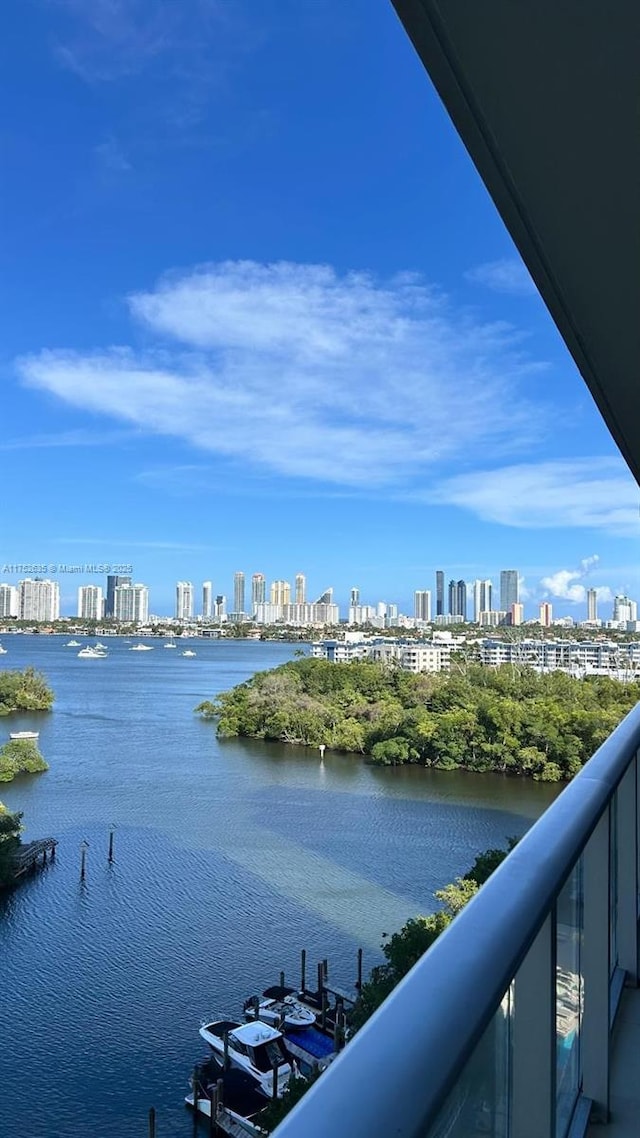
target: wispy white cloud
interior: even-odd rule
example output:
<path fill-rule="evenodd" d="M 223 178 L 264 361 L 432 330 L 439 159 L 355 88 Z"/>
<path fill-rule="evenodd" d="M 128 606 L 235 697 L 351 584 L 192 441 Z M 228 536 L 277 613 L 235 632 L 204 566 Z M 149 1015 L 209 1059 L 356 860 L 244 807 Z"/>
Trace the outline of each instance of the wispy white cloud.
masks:
<path fill-rule="evenodd" d="M 80 429 L 24 436 L 0 441 L 0 451 L 6 451 L 53 448 L 90 448 L 98 446 L 109 446 L 133 440 L 140 437 L 140 432 L 132 429 L 99 431 L 101 430 Z"/>
<path fill-rule="evenodd" d="M 165 278 L 153 291 L 129 297 L 130 313 L 159 343 L 144 353 L 124 347 L 91 353 L 48 351 L 18 360 L 18 371 L 27 384 L 50 392 L 71 405 L 120 419 L 148 432 L 177 437 L 204 451 L 283 474 L 358 488 L 407 486 L 438 465 L 465 457 L 471 447 L 490 446 L 494 455 L 519 454 L 543 429 L 544 413 L 523 395 L 528 379 L 542 367 L 522 356 L 519 337 L 507 324 L 480 324 L 459 313 L 415 275 L 403 275 L 381 283 L 365 273 L 338 274 L 329 266 L 228 262 Z"/>
<path fill-rule="evenodd" d="M 466 272 L 465 279 L 471 283 L 481 285 L 497 292 L 520 296 L 536 296 L 536 288 L 527 270 L 522 262 L 514 258 L 499 260 L 478 265 Z"/>
<path fill-rule="evenodd" d="M 431 502 L 454 505 L 468 509 L 484 520 L 521 528 L 588 528 L 602 530 L 613 535 L 637 538 L 640 533 L 640 491 L 620 458 L 595 457 L 560 461 L 518 464 L 490 470 L 480 470 L 443 480 L 425 498 Z"/>
<path fill-rule="evenodd" d="M 572 570 L 562 569 L 542 578 L 540 583 L 541 595 L 546 598 L 554 598 L 576 603 L 584 603 L 586 599 L 588 586 L 583 583 L 591 571 L 596 568 L 600 560 L 599 556 L 594 554 L 582 560 L 577 568 Z M 613 592 L 609 586 L 596 586 L 596 594 L 598 601 L 609 602 L 613 600 Z"/>
<path fill-rule="evenodd" d="M 125 153 L 121 145 L 115 137 L 109 137 L 108 139 L 94 147 L 94 154 L 99 165 L 105 170 L 114 174 L 127 173 L 132 170 L 132 165 Z"/>

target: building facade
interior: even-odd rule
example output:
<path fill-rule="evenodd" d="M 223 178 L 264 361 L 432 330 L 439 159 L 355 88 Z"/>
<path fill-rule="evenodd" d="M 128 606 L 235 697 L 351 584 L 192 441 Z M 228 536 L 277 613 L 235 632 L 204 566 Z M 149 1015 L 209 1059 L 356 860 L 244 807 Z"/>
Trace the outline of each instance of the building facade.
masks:
<path fill-rule="evenodd" d="M 500 576 L 500 609 L 510 614 L 512 605 L 519 603 L 519 578 L 518 571 L 513 569 L 502 570 Z"/>
<path fill-rule="evenodd" d="M 552 604 L 548 602 L 542 602 L 539 607 L 539 622 L 542 627 L 550 627 L 552 623 L 553 613 Z"/>
<path fill-rule="evenodd" d="M 24 579 L 18 583 L 18 606 L 20 620 L 50 622 L 58 620 L 60 615 L 60 594 L 58 582 L 38 579 Z"/>
<path fill-rule="evenodd" d="M 0 586 L 0 618 L 17 618 L 19 615 L 19 595 L 18 588 L 8 583 L 2 583 Z"/>
<path fill-rule="evenodd" d="M 291 587 L 288 581 L 280 580 L 276 580 L 271 583 L 270 590 L 270 603 L 273 605 L 287 605 L 291 603 Z"/>
<path fill-rule="evenodd" d="M 120 585 L 131 585 L 131 576 L 107 575 L 107 583 L 105 603 L 105 617 L 110 618 L 114 618 L 115 614 L 115 590 Z"/>
<path fill-rule="evenodd" d="M 177 620 L 192 620 L 194 615 L 194 590 L 192 582 L 188 581 L 179 581 L 176 585 L 176 596 L 175 615 Z"/>
<path fill-rule="evenodd" d="M 114 618 L 118 621 L 125 623 L 146 624 L 149 616 L 149 588 L 142 583 L 118 585 L 115 590 L 114 605 Z"/>
<path fill-rule="evenodd" d="M 492 610 L 492 584 L 491 580 L 481 580 L 477 579 L 474 583 L 473 590 L 473 617 L 474 623 L 480 623 L 480 613 Z"/>
<path fill-rule="evenodd" d="M 306 604 L 306 578 L 304 574 L 298 573 L 295 578 L 295 604 Z"/>
<path fill-rule="evenodd" d="M 445 576 L 444 571 L 436 571 L 436 616 L 441 616 L 445 615 Z"/>
<path fill-rule="evenodd" d="M 253 616 L 258 605 L 266 603 L 266 582 L 264 574 L 260 573 L 254 573 L 252 577 L 251 610 Z"/>
<path fill-rule="evenodd" d="M 597 591 L 594 587 L 587 590 L 587 620 L 591 623 L 598 621 L 597 610 Z"/>
<path fill-rule="evenodd" d="M 212 581 L 205 581 L 202 586 L 202 616 L 204 620 L 210 620 L 213 615 L 213 604 Z"/>
<path fill-rule="evenodd" d="M 414 619 L 426 622 L 431 622 L 431 594 L 430 590 L 416 590 L 414 594 Z"/>
<path fill-rule="evenodd" d="M 77 615 L 79 619 L 99 621 L 102 620 L 104 613 L 104 604 L 102 587 L 94 585 L 87 585 L 78 587 L 77 608 Z"/>

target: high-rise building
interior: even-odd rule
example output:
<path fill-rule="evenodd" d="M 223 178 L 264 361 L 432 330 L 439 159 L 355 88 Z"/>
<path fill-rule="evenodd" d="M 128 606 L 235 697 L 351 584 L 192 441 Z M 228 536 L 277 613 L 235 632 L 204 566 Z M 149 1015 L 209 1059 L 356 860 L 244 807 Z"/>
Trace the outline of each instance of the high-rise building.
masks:
<path fill-rule="evenodd" d="M 637 603 L 625 595 L 621 594 L 615 596 L 613 604 L 613 621 L 621 623 L 625 623 L 637 620 Z"/>
<path fill-rule="evenodd" d="M 462 621 L 466 621 L 467 607 L 467 590 L 465 580 L 456 581 L 452 579 L 449 583 L 449 614 L 453 616 L 459 617 Z"/>
<path fill-rule="evenodd" d="M 256 610 L 257 605 L 265 603 L 266 597 L 266 583 L 264 574 L 260 573 L 254 573 L 252 577 L 252 600 L 251 607 L 252 615 L 254 615 Z"/>
<path fill-rule="evenodd" d="M 298 573 L 295 577 L 295 604 L 301 605 L 306 603 L 306 578 L 304 574 Z"/>
<path fill-rule="evenodd" d="M 234 614 L 244 614 L 245 610 L 245 574 L 241 571 L 234 572 Z"/>
<path fill-rule="evenodd" d="M 552 604 L 548 602 L 542 602 L 539 607 L 539 624 L 543 627 L 550 627 L 552 623 Z"/>
<path fill-rule="evenodd" d="M 34 579 L 23 579 L 18 585 L 19 616 L 21 620 L 43 621 L 50 622 L 59 619 L 60 611 L 60 596 L 58 583 L 50 580 Z"/>
<path fill-rule="evenodd" d="M 480 612 L 489 612 L 492 608 L 492 584 L 491 580 L 482 580 L 478 579 L 474 582 L 473 591 L 473 610 L 474 614 L 473 618 L 475 623 L 480 623 Z"/>
<path fill-rule="evenodd" d="M 350 592 L 350 608 L 355 607 L 360 605 L 360 589 L 357 587 L 353 587 Z"/>
<path fill-rule="evenodd" d="M 115 615 L 115 589 L 120 585 L 131 585 L 131 576 L 107 575 L 107 585 L 105 605 L 105 616 L 112 619 Z"/>
<path fill-rule="evenodd" d="M 270 603 L 273 605 L 287 605 L 291 603 L 291 587 L 289 583 L 283 580 L 275 580 L 270 587 Z"/>
<path fill-rule="evenodd" d="M 211 620 L 213 613 L 213 606 L 212 583 L 211 581 L 205 581 L 202 586 L 202 615 L 204 620 Z"/>
<path fill-rule="evenodd" d="M 587 618 L 589 622 L 596 622 L 598 618 L 597 615 L 597 591 L 594 587 L 587 590 Z"/>
<path fill-rule="evenodd" d="M 508 616 L 510 626 L 521 626 L 524 620 L 524 605 L 518 602 L 512 605 Z"/>
<path fill-rule="evenodd" d="M 125 623 L 146 624 L 148 620 L 149 608 L 149 588 L 142 583 L 130 584 L 116 585 L 114 599 L 114 618 L 118 621 Z"/>
<path fill-rule="evenodd" d="M 77 615 L 80 619 L 100 621 L 103 616 L 103 591 L 100 586 L 92 585 L 86 585 L 78 587 L 77 611 Z"/>
<path fill-rule="evenodd" d="M 222 595 L 216 595 L 215 604 L 215 610 L 214 614 L 216 619 L 221 620 L 226 617 L 226 596 Z"/>
<path fill-rule="evenodd" d="M 7 583 L 2 583 L 0 586 L 0 618 L 17 618 L 19 614 L 19 596 L 17 587 Z"/>
<path fill-rule="evenodd" d="M 436 571 L 436 615 L 441 616 L 445 614 L 444 602 L 445 588 L 444 580 L 445 581 L 444 571 Z"/>
<path fill-rule="evenodd" d="M 333 587 L 328 587 L 320 596 L 315 603 L 318 604 L 333 604 Z"/>
<path fill-rule="evenodd" d="M 431 590 L 418 590 L 414 592 L 414 616 L 416 620 L 431 622 Z"/>
<path fill-rule="evenodd" d="M 500 609 L 510 614 L 512 604 L 519 603 L 519 592 L 518 571 L 513 569 L 502 570 L 500 576 Z"/>
<path fill-rule="evenodd" d="M 188 620 L 193 619 L 194 611 L 194 591 L 192 582 L 186 581 L 180 581 L 176 583 L 176 600 L 175 615 L 177 620 Z"/>

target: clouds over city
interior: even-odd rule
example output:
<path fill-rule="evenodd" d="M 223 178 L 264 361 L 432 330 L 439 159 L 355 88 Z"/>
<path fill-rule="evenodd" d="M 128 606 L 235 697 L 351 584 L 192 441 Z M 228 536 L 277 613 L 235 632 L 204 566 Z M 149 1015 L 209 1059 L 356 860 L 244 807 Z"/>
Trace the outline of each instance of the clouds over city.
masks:
<path fill-rule="evenodd" d="M 429 501 L 466 508 L 485 520 L 519 528 L 587 528 L 601 530 L 616 536 L 638 537 L 640 530 L 639 506 L 640 492 L 621 458 L 595 456 L 587 458 L 506 465 L 489 470 L 479 470 L 442 480 L 427 496 Z"/>
<path fill-rule="evenodd" d="M 383 282 L 365 273 L 338 274 L 330 266 L 283 263 L 268 265 L 248 261 L 215 264 L 163 279 L 153 290 L 127 298 L 133 322 L 144 329 L 152 346 L 144 351 L 119 346 L 88 353 L 46 350 L 17 361 L 23 382 L 50 393 L 74 407 L 96 412 L 160 435 L 173 436 L 197 448 L 283 474 L 351 487 L 410 488 L 434 470 L 484 447 L 505 458 L 540 437 L 545 411 L 532 405 L 525 394 L 527 383 L 542 367 L 523 356 L 519 335 L 505 323 L 478 323 L 455 309 L 416 274 L 402 274 Z"/>
<path fill-rule="evenodd" d="M 542 596 L 549 599 L 553 598 L 581 604 L 586 601 L 587 589 L 593 586 L 589 582 L 585 582 L 591 572 L 597 569 L 600 560 L 599 556 L 594 554 L 582 560 L 577 568 L 571 570 L 561 569 L 550 575 L 542 578 L 540 584 Z M 610 587 L 601 585 L 595 587 L 598 601 L 609 602 L 613 599 L 613 592 Z"/>

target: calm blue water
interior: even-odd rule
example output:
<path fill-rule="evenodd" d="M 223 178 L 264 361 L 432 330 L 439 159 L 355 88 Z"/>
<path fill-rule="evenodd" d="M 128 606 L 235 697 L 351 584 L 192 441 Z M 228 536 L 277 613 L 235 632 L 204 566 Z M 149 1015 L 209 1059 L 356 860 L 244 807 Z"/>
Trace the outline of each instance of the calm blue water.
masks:
<path fill-rule="evenodd" d="M 148 1107 L 158 1109 L 158 1138 L 189 1138 L 194 1128 L 183 1101 L 190 1069 L 205 1052 L 197 1032 L 202 1018 L 221 1013 L 234 1016 L 245 997 L 276 981 L 281 968 L 295 980 L 301 947 L 307 948 L 309 969 L 328 956 L 331 978 L 347 987 L 354 981 L 357 946 L 365 947 L 365 968 L 378 961 L 382 932 L 392 932 L 410 915 L 431 909 L 433 891 L 467 869 L 477 852 L 525 830 L 557 792 L 553 788 L 489 775 L 367 768 L 358 758 L 330 756 L 255 742 L 217 742 L 213 727 L 192 714 L 196 703 L 292 656 L 295 645 L 252 642 L 195 642 L 196 659 L 156 646 L 153 652 L 131 653 L 123 639 L 110 640 L 107 660 L 83 660 L 58 637 L 6 636 L 0 668 L 34 664 L 45 672 L 57 695 L 54 712 L 0 719 L 0 740 L 11 730 L 36 728 L 51 771 L 0 785 L 0 796 L 9 808 L 24 810 L 28 838 L 52 835 L 59 839 L 57 863 L 0 903 L 0 1134 L 18 1138 L 146 1138 Z M 79 884 L 80 841 L 89 841 L 86 885 Z M 107 865 L 109 825 L 115 825 L 115 866 Z"/>

